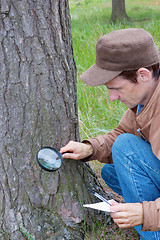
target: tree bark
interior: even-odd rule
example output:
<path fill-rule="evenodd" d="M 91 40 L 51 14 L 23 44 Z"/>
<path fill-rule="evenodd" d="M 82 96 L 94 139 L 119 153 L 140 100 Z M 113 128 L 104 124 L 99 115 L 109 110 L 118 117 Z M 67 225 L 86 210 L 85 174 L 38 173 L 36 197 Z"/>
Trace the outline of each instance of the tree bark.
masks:
<path fill-rule="evenodd" d="M 112 0 L 112 11 L 111 20 L 115 23 L 118 19 L 118 21 L 122 21 L 126 20 L 124 21 L 128 20 L 126 21 L 130 20 L 126 12 L 125 4 L 125 0 Z"/>
<path fill-rule="evenodd" d="M 57 149 L 66 144 L 70 139 L 80 141 L 78 125 L 76 82 L 76 68 L 73 56 L 70 19 L 68 1 L 66 0 L 17 0 L 13 1 L 9 0 L 0 0 L 0 110 L 0 138 L 1 142 L 0 149 L 0 239 L 10 239 L 14 240 L 25 239 L 22 229 L 24 229 L 33 236 L 35 240 L 66 239 L 84 239 L 84 222 L 85 216 L 84 212 L 87 212 L 86 219 L 90 214 L 91 224 L 95 216 L 96 212 L 83 210 L 82 204 L 92 202 L 95 200 L 87 191 L 87 187 L 93 188 L 102 193 L 103 191 L 94 173 L 88 165 L 79 161 L 68 160 L 64 161 L 61 169 L 53 173 L 49 173 L 40 169 L 36 162 L 36 151 L 43 146 L 53 146 Z"/>

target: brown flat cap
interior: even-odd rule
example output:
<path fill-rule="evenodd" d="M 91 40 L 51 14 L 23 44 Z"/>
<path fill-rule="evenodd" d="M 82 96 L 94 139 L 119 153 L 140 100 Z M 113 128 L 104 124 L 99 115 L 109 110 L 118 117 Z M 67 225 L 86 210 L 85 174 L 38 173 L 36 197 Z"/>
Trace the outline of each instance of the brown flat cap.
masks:
<path fill-rule="evenodd" d="M 96 47 L 96 61 L 94 65 L 90 67 L 87 71 L 83 73 L 80 77 L 82 81 L 91 86 L 98 86 L 104 84 L 119 75 L 123 71 L 138 69 L 138 68 L 151 66 L 155 64 L 160 62 L 160 56 L 159 51 L 157 47 L 154 42 L 153 37 L 148 32 L 143 29 L 131 28 L 128 29 L 116 30 L 99 38 Z"/>

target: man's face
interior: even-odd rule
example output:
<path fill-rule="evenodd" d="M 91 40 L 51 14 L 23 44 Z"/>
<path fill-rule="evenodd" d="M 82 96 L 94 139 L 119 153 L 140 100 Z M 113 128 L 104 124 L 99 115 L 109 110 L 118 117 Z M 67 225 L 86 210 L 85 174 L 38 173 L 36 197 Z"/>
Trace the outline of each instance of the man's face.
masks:
<path fill-rule="evenodd" d="M 145 105 L 148 100 L 150 96 L 151 89 L 149 84 L 144 84 L 143 82 L 139 81 L 137 83 L 133 83 L 130 81 L 126 79 L 125 80 L 122 76 L 118 76 L 116 77 L 104 85 L 108 88 L 109 92 L 109 95 L 110 101 L 114 101 L 114 100 L 118 99 L 122 102 L 129 108 L 133 108 L 135 107 L 139 104 Z"/>

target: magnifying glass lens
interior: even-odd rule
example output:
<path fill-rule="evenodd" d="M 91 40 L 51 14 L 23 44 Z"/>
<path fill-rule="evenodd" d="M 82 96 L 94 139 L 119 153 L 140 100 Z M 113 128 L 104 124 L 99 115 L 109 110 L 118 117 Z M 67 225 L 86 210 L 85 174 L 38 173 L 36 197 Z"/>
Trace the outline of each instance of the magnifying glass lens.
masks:
<path fill-rule="evenodd" d="M 61 167 L 62 163 L 62 157 L 61 153 L 56 150 L 56 149 L 48 147 L 43 147 L 45 148 L 40 149 L 37 154 L 37 159 L 38 163 L 44 170 L 49 171 L 54 171 Z"/>

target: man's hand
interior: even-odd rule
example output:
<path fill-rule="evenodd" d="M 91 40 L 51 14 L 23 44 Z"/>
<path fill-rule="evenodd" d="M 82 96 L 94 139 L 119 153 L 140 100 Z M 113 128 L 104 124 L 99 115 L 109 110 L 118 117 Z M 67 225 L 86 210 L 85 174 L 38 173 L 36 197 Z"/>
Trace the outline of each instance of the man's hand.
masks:
<path fill-rule="evenodd" d="M 71 140 L 68 144 L 60 149 L 61 154 L 63 154 L 63 159 L 73 159 L 78 160 L 83 159 L 91 155 L 93 151 L 92 145 L 88 142 L 87 143 L 83 143 L 72 141 Z"/>
<path fill-rule="evenodd" d="M 113 211 L 116 211 L 111 213 L 110 212 L 112 219 L 113 217 L 114 222 L 121 228 L 128 228 L 143 224 L 143 213 L 142 204 L 140 203 L 117 203 L 117 202 L 113 200 L 111 203 L 112 203 L 112 206 L 109 208 Z"/>

